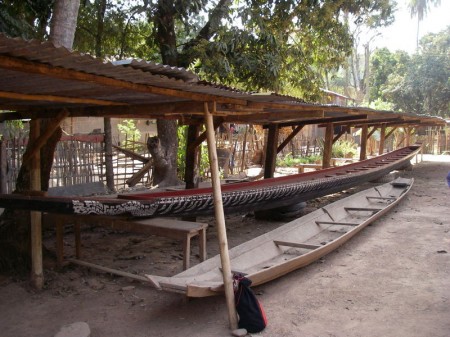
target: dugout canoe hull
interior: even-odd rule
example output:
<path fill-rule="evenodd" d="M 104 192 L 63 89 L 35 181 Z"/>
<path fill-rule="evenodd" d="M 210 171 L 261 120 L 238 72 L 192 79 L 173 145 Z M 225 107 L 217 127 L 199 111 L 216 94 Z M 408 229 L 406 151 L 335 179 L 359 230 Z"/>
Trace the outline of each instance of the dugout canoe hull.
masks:
<path fill-rule="evenodd" d="M 421 146 L 409 146 L 404 148 L 370 159 L 343 166 L 330 168 L 318 171 L 248 182 L 229 184 L 222 186 L 222 199 L 225 212 L 229 213 L 271 209 L 294 204 L 309 200 L 356 186 L 362 183 L 380 178 L 392 171 L 404 168 L 410 164 L 410 160 L 419 152 Z M 208 215 L 214 214 L 214 204 L 212 188 L 198 188 L 194 189 L 134 194 L 124 194 L 112 197 L 97 196 L 91 197 L 54 197 L 38 195 L 26 195 L 16 194 L 0 195 L 0 207 L 69 214 L 116 215 L 129 215 L 135 217 L 150 217 Z"/>
<path fill-rule="evenodd" d="M 232 272 L 245 274 L 252 282 L 252 287 L 268 282 L 309 264 L 315 261 L 334 250 L 347 241 L 369 224 L 379 218 L 398 204 L 410 189 L 414 180 L 399 178 L 392 182 L 365 190 L 328 205 L 309 214 L 286 224 L 274 230 L 233 248 L 229 252 Z M 216 256 L 172 277 L 163 277 L 152 275 L 146 275 L 152 285 L 159 290 L 184 294 L 189 297 L 204 297 L 218 295 L 223 293 L 223 282 L 219 255 Z"/>

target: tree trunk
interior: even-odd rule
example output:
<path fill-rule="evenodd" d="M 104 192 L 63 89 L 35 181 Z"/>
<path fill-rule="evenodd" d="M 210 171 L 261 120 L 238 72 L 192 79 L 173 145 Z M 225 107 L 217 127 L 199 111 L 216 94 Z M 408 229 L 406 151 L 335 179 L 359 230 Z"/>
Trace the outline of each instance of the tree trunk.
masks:
<path fill-rule="evenodd" d="M 31 223 L 30 212 L 16 210 L 6 209 L 0 218 L 0 271 L 9 271 L 22 272 L 30 269 L 31 262 L 31 256 L 30 225 Z M 57 46 L 62 46 L 70 49 L 72 46 L 77 20 L 79 4 L 79 0 L 56 0 L 51 26 L 51 35 L 50 40 Z M 48 140 L 44 147 L 41 150 L 41 190 L 44 191 L 48 190 L 50 173 L 54 157 L 55 148 L 61 136 L 61 128 L 58 128 Z M 26 164 L 21 165 L 16 183 L 16 190 L 17 192 L 30 190 L 31 186 L 30 169 L 30 165 Z M 45 119 L 39 123 L 41 128 L 45 130 L 48 124 L 51 120 Z M 32 143 L 28 142 L 27 151 Z M 31 135 L 33 130 L 29 130 Z"/>
<path fill-rule="evenodd" d="M 56 0 L 54 7 L 54 10 L 51 23 L 50 40 L 53 43 L 58 46 L 62 46 L 66 48 L 71 49 L 73 44 L 76 28 L 79 8 L 80 4 L 80 0 Z"/>

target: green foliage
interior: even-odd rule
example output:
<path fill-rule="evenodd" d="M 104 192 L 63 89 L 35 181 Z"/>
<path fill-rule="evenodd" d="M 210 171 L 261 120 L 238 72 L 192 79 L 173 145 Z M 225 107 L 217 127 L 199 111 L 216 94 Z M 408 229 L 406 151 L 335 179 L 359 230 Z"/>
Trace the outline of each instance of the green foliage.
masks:
<path fill-rule="evenodd" d="M 332 147 L 332 157 L 337 158 L 350 158 L 354 157 L 357 153 L 357 144 L 352 141 L 342 140 L 340 139 L 334 143 Z"/>
<path fill-rule="evenodd" d="M 140 4 L 140 1 L 130 1 L 126 2 L 120 1 L 105 0 L 105 7 L 102 13 L 101 0 L 96 0 L 92 2 L 87 1 L 80 9 L 78 20 L 78 26 L 75 38 L 74 46 L 79 50 L 110 59 L 121 59 L 129 57 L 138 58 L 142 58 L 148 60 L 158 60 L 157 51 L 149 47 L 147 40 L 152 31 L 152 25 L 145 20 L 143 14 L 145 9 L 144 4 Z"/>
<path fill-rule="evenodd" d="M 125 141 L 123 146 L 126 148 L 131 148 L 135 149 L 140 147 L 142 146 L 137 146 L 136 143 L 140 140 L 141 134 L 140 130 L 137 128 L 134 120 L 126 120 L 126 119 L 117 125 L 119 132 L 125 136 Z"/>
<path fill-rule="evenodd" d="M 3 32 L 12 37 L 33 38 L 42 39 L 47 36 L 47 29 L 51 15 L 51 11 L 53 7 L 54 0 L 39 0 L 29 1 L 3 0 L 0 3 L 0 32 Z"/>
<path fill-rule="evenodd" d="M 403 52 L 390 53 L 386 50 L 380 50 L 375 53 L 372 62 L 373 78 L 371 96 L 372 100 L 378 100 L 390 103 L 393 110 L 411 113 L 437 115 L 449 118 L 450 112 L 450 26 L 445 30 L 436 34 L 429 34 L 421 39 L 419 53 L 410 56 Z"/>
<path fill-rule="evenodd" d="M 24 127 L 24 123 L 20 120 L 8 120 L 3 123 L 3 127 L 1 131 L 0 137 L 2 137 L 6 139 L 11 139 L 23 133 L 25 128 Z"/>
<path fill-rule="evenodd" d="M 293 158 L 292 153 L 288 153 L 284 158 L 277 158 L 277 166 L 286 167 L 292 167 L 301 164 L 308 164 L 315 163 L 321 160 L 321 156 L 319 155 L 313 155 L 305 157 L 297 157 Z"/>

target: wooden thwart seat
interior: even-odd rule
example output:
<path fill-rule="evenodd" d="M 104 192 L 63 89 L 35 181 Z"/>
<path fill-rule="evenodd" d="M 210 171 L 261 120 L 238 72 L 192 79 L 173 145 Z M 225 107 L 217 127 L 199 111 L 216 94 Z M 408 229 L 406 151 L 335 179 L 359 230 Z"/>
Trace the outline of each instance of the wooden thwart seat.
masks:
<path fill-rule="evenodd" d="M 343 222 L 325 221 L 316 221 L 316 224 L 319 225 L 323 224 L 328 225 L 334 225 L 351 226 L 357 226 L 361 224 L 357 223 L 349 223 Z"/>
<path fill-rule="evenodd" d="M 80 228 L 81 224 L 93 224 L 108 227 L 115 230 L 119 230 L 151 235 L 161 236 L 183 241 L 183 270 L 190 268 L 191 237 L 199 236 L 199 255 L 202 262 L 207 259 L 206 247 L 206 231 L 208 224 L 204 223 L 185 221 L 167 218 L 131 219 L 123 217 L 94 216 L 90 215 L 74 215 L 52 214 L 51 216 L 56 226 L 56 246 L 58 265 L 64 264 L 63 240 L 64 224 L 73 224 L 75 235 L 75 246 L 76 260 L 80 261 L 81 253 L 81 243 Z"/>
<path fill-rule="evenodd" d="M 316 249 L 322 246 L 317 245 L 307 244 L 301 243 L 291 242 L 275 240 L 274 239 L 274 243 L 278 246 L 283 246 L 299 248 L 312 249 Z"/>

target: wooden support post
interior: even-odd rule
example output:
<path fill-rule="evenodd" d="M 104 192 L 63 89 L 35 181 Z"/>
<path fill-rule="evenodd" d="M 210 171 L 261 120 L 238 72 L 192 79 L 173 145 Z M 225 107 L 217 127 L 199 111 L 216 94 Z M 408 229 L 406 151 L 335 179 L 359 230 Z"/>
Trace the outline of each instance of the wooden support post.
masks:
<path fill-rule="evenodd" d="M 6 194 L 7 192 L 7 159 L 6 157 L 7 153 L 6 148 L 6 144 L 5 140 L 0 140 L 0 193 L 2 194 Z"/>
<path fill-rule="evenodd" d="M 381 155 L 384 153 L 384 149 L 386 136 L 386 124 L 382 124 L 380 132 L 379 153 L 378 151 L 378 154 Z"/>
<path fill-rule="evenodd" d="M 405 136 L 406 142 L 405 146 L 410 146 L 411 138 L 411 128 L 409 127 L 405 127 L 404 130 L 405 132 Z"/>
<path fill-rule="evenodd" d="M 268 128 L 268 135 L 267 140 L 266 155 L 264 169 L 264 178 L 273 178 L 276 166 L 277 148 L 278 142 L 279 130 L 278 125 L 274 124 L 270 124 Z"/>
<path fill-rule="evenodd" d="M 220 180 L 220 175 L 216 147 L 213 119 L 212 115 L 209 111 L 207 102 L 204 106 L 205 121 L 209 156 L 211 172 L 214 202 L 215 214 L 218 239 L 219 240 L 220 256 L 223 276 L 223 280 L 225 291 L 225 295 L 227 304 L 230 327 L 233 330 L 237 328 L 237 316 L 234 299 L 234 294 L 230 261 L 229 255 L 225 219 L 224 214 Z M 213 113 L 215 109 L 215 103 L 213 106 Z"/>
<path fill-rule="evenodd" d="M 331 167 L 332 149 L 333 144 L 334 128 L 332 123 L 328 123 L 326 126 L 325 137 L 323 154 L 322 163 L 322 168 L 326 168 Z"/>
<path fill-rule="evenodd" d="M 245 130 L 243 141 L 242 149 L 241 166 L 240 171 L 242 172 L 244 171 L 246 166 L 245 163 L 245 159 L 246 145 L 247 141 L 248 125 L 246 125 Z"/>
<path fill-rule="evenodd" d="M 42 212 L 32 211 L 30 212 L 31 224 L 31 258 L 32 262 L 31 271 L 31 281 L 33 286 L 37 289 L 42 289 L 44 284 L 42 252 Z M 40 170 L 40 151 L 35 151 L 33 157 L 30 157 L 30 189 L 36 191 L 41 191 Z M 29 138 L 31 142 L 35 141 L 39 139 L 40 131 L 40 120 L 31 120 L 30 134 Z"/>
<path fill-rule="evenodd" d="M 361 138 L 360 143 L 361 141 L 360 148 L 361 146 L 360 153 L 360 161 L 365 160 L 367 156 L 366 152 L 367 150 L 368 131 L 368 127 L 367 125 L 363 125 L 361 131 Z"/>

